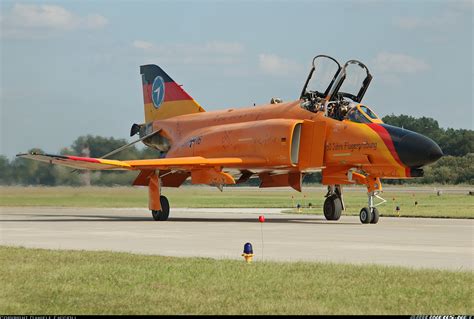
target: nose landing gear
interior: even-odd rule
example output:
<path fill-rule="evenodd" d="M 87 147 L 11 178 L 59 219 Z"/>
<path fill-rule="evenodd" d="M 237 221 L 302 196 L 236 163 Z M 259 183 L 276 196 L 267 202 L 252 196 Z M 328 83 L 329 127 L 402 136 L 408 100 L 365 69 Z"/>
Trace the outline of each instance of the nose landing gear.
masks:
<path fill-rule="evenodd" d="M 376 207 L 386 202 L 387 201 L 378 195 L 382 192 L 382 187 L 381 183 L 380 178 L 376 177 L 368 176 L 358 173 L 354 171 L 350 171 L 349 178 L 351 180 L 355 180 L 359 184 L 365 184 L 367 188 L 368 198 L 368 207 L 362 208 L 359 215 L 361 223 L 366 224 L 377 224 L 379 220 L 379 212 Z M 374 203 L 374 197 L 380 200 L 378 203 Z"/>
<path fill-rule="evenodd" d="M 378 195 L 379 191 L 372 191 L 374 192 L 369 192 L 368 197 L 368 207 L 365 207 L 361 209 L 360 214 L 360 219 L 361 223 L 366 224 L 377 224 L 379 219 L 379 212 L 376 206 L 380 205 L 386 202 L 387 201 Z M 381 200 L 378 204 L 374 204 L 374 197 L 375 197 Z"/>

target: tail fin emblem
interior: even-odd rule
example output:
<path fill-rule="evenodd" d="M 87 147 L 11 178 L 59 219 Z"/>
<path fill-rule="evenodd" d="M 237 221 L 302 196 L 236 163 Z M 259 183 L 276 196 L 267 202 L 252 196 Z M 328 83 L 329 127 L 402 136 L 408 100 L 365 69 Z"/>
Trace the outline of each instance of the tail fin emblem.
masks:
<path fill-rule="evenodd" d="M 152 89 L 152 100 L 155 108 L 159 108 L 163 101 L 165 96 L 165 84 L 163 79 L 161 76 L 157 76 L 154 80 L 153 82 Z"/>

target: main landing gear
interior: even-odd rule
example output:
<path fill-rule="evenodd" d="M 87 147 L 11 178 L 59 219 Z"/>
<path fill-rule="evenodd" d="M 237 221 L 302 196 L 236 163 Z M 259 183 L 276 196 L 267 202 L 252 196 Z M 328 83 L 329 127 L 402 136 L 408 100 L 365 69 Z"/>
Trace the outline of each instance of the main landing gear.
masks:
<path fill-rule="evenodd" d="M 151 210 L 153 218 L 156 221 L 165 221 L 168 219 L 169 215 L 170 208 L 168 199 L 165 196 L 161 195 L 160 194 L 160 199 L 161 209 L 159 210 Z"/>
<path fill-rule="evenodd" d="M 165 196 L 161 195 L 161 191 L 160 182 L 159 178 L 154 171 L 149 177 L 148 183 L 149 191 L 149 209 L 151 210 L 152 216 L 155 221 L 165 221 L 168 219 L 170 210 L 169 201 Z"/>
<path fill-rule="evenodd" d="M 339 220 L 341 216 L 342 210 L 344 210 L 344 206 L 342 198 L 342 190 L 340 185 L 328 185 L 328 192 L 326 195 L 326 199 L 323 207 L 324 215 L 327 220 Z"/>

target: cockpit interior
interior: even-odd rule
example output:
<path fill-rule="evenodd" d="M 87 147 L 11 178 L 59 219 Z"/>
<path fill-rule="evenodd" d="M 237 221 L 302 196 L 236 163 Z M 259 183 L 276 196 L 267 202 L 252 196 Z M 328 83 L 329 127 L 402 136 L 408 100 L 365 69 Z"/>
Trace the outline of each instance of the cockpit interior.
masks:
<path fill-rule="evenodd" d="M 381 119 L 368 107 L 360 103 L 372 79 L 372 76 L 367 68 L 362 62 L 355 60 L 349 60 L 342 66 L 332 57 L 325 55 L 318 55 L 313 60 L 311 69 L 302 91 L 300 98 L 301 102 L 301 107 L 312 112 L 324 112 L 325 116 L 341 121 L 345 120 L 360 123 L 382 123 Z"/>

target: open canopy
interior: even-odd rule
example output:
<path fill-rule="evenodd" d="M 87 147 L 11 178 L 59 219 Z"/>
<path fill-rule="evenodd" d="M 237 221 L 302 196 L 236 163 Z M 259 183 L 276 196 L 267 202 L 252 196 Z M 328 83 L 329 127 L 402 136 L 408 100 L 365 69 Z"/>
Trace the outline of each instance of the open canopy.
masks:
<path fill-rule="evenodd" d="M 326 55 L 318 55 L 313 60 L 312 67 L 304 86 L 300 98 L 303 100 L 319 100 L 332 101 L 344 99 L 349 99 L 360 104 L 372 79 L 372 76 L 367 68 L 362 62 L 355 60 L 350 60 L 345 63 L 343 68 L 336 59 Z"/>

